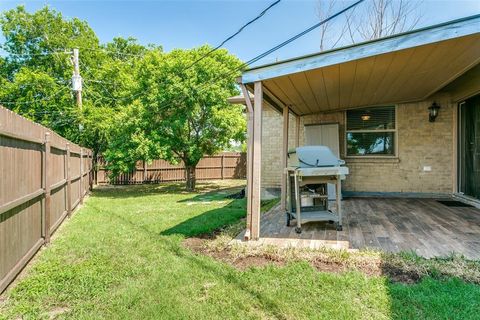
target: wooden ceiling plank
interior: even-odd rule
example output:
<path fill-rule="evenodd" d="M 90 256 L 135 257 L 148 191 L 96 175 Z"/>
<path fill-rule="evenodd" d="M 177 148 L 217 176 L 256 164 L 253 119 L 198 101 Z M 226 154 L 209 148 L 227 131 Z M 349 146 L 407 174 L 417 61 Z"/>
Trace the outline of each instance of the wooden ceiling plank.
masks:
<path fill-rule="evenodd" d="M 404 97 L 405 89 L 411 81 L 413 76 L 418 73 L 417 71 L 428 59 L 431 54 L 436 48 L 436 43 L 435 45 L 419 47 L 414 49 L 415 51 L 410 61 L 403 70 L 402 75 L 397 78 L 392 84 L 389 91 L 385 94 L 390 98 L 387 100 L 398 101 Z"/>
<path fill-rule="evenodd" d="M 447 85 L 462 75 L 475 66 L 480 63 L 480 39 L 476 40 L 478 41 L 468 42 L 469 46 L 463 50 L 461 50 L 459 55 L 456 60 L 450 63 L 446 63 L 444 67 L 439 69 L 438 71 L 441 72 L 443 77 L 437 76 L 432 79 L 437 80 L 432 86 L 428 92 L 428 93 L 422 95 L 423 98 L 427 98 Z M 449 75 L 447 77 L 445 80 L 445 75 Z"/>
<path fill-rule="evenodd" d="M 310 72 L 304 73 L 311 87 L 311 89 L 316 98 L 317 104 L 321 109 L 329 109 L 329 104 L 325 90 L 325 84 L 323 78 L 323 74 L 321 70 L 317 69 Z"/>
<path fill-rule="evenodd" d="M 447 75 L 451 74 L 452 67 L 458 69 L 456 62 L 458 57 L 453 60 L 450 58 L 458 53 L 461 55 L 469 46 L 468 41 L 466 45 L 465 41 L 459 42 L 458 38 L 451 47 L 448 42 L 439 42 L 435 49 L 422 66 L 418 68 L 418 72 L 412 76 L 407 84 L 402 88 L 403 98 L 407 95 L 411 98 L 416 99 L 422 99 L 427 92 L 431 92 L 438 84 L 440 79 L 450 78 Z"/>
<path fill-rule="evenodd" d="M 294 99 L 291 96 L 287 95 L 285 88 L 281 84 L 277 82 L 280 78 L 278 78 L 274 79 L 268 80 L 268 84 L 272 92 L 273 93 L 278 96 L 281 100 L 285 102 L 286 105 L 289 105 L 292 110 L 297 114 L 302 114 L 301 110 Z"/>
<path fill-rule="evenodd" d="M 354 89 L 358 61 L 353 61 L 348 63 L 342 64 L 339 67 L 339 106 L 350 106 L 351 97 Z"/>
<path fill-rule="evenodd" d="M 292 84 L 295 89 L 297 94 L 310 112 L 312 112 L 318 109 L 316 99 L 312 91 L 309 83 L 304 74 L 305 73 L 297 73 L 299 74 L 290 75 L 289 80 Z"/>
<path fill-rule="evenodd" d="M 295 92 L 296 96 L 299 97 L 300 100 L 302 104 L 309 112 L 313 112 L 314 109 L 310 106 L 308 102 L 306 101 L 305 96 L 308 95 L 307 87 L 305 83 L 301 83 L 302 79 L 301 77 L 296 79 L 294 82 L 292 78 L 295 75 L 290 75 L 287 77 L 289 82 L 290 82 L 292 87 Z M 300 90 L 303 89 L 305 90 Z"/>
<path fill-rule="evenodd" d="M 365 91 L 365 89 L 368 83 L 373 71 L 373 67 L 375 63 L 375 57 L 368 58 L 362 59 L 358 61 L 357 66 L 355 77 L 355 85 L 352 91 L 350 102 L 350 105 L 355 106 L 360 105 L 362 97 Z"/>
<path fill-rule="evenodd" d="M 324 82 L 325 82 L 326 92 L 328 98 L 329 104 L 330 109 L 334 108 L 338 108 L 339 104 L 339 97 L 338 93 L 339 93 L 338 83 L 339 71 L 339 65 L 336 65 L 323 68 Z"/>
<path fill-rule="evenodd" d="M 389 67 L 393 59 L 394 54 L 385 54 L 376 57 L 375 63 L 373 67 L 372 74 L 362 96 L 360 104 L 364 105 L 367 104 L 374 104 L 374 101 L 378 101 L 377 95 L 379 94 L 378 87 L 379 84 L 387 73 Z"/>
<path fill-rule="evenodd" d="M 274 94 L 282 101 L 286 104 L 288 105 L 292 105 L 293 103 L 291 99 L 285 93 L 282 89 L 275 81 L 275 79 L 271 79 L 264 82 L 264 84 L 268 87 L 270 91 Z"/>
<path fill-rule="evenodd" d="M 299 95 L 288 76 L 283 76 L 285 77 L 280 77 L 275 79 L 275 82 L 290 99 L 292 101 L 292 105 L 296 106 L 300 113 L 301 114 L 303 114 L 309 111 L 302 99 Z"/>
<path fill-rule="evenodd" d="M 402 77 L 403 71 L 408 65 L 410 63 L 415 51 L 414 49 L 409 49 L 407 50 L 403 50 L 396 53 L 388 71 L 388 77 L 385 77 L 382 82 L 379 86 L 380 95 L 378 95 L 378 99 L 382 101 L 388 100 L 388 95 L 394 87 L 394 83 L 400 78 Z"/>

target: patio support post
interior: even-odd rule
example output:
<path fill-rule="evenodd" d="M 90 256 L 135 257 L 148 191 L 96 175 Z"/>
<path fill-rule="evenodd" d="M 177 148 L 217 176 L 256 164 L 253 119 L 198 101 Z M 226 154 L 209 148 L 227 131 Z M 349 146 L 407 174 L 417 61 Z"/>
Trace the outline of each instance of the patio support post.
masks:
<path fill-rule="evenodd" d="M 262 137 L 262 109 L 263 97 L 262 82 L 254 82 L 254 106 L 253 129 L 252 176 L 251 174 L 252 188 L 251 196 L 252 200 L 251 215 L 252 216 L 251 223 L 251 239 L 256 240 L 260 238 L 260 220 L 261 174 L 261 151 L 262 147 L 261 143 Z"/>
<path fill-rule="evenodd" d="M 251 236 L 251 222 L 252 214 L 251 216 L 252 194 L 252 175 L 253 141 L 253 108 L 249 93 L 244 84 L 240 84 L 245 101 L 247 114 L 247 184 L 246 188 L 247 208 L 246 227 L 246 231 L 244 236 L 244 240 L 250 240 Z"/>
<path fill-rule="evenodd" d="M 288 144 L 289 122 L 289 107 L 284 105 L 283 110 L 283 136 L 281 166 L 282 171 L 281 174 L 281 209 L 285 211 L 286 205 L 286 198 L 287 194 L 286 187 L 286 181 L 287 177 L 285 172 L 285 168 L 286 168 L 288 164 L 288 160 L 287 156 L 288 152 Z"/>

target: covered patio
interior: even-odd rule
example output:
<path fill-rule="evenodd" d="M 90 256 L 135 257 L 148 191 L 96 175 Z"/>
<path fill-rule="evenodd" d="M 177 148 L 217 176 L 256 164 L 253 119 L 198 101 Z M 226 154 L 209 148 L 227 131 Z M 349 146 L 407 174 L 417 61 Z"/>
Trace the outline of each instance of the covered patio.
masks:
<path fill-rule="evenodd" d="M 434 200 L 432 196 L 449 197 L 458 193 L 457 134 L 458 101 L 478 93 L 480 50 L 480 14 L 442 24 L 351 46 L 253 68 L 244 72 L 239 82 L 248 114 L 247 169 L 247 227 L 241 238 L 280 245 L 296 243 L 308 247 L 328 246 L 346 248 L 362 248 L 369 247 L 393 252 L 414 251 L 423 256 L 443 256 L 455 252 L 471 258 L 480 258 L 480 213 L 478 209 L 463 207 L 448 207 Z M 286 178 L 284 171 L 288 163 L 288 148 L 300 146 L 305 143 L 305 125 L 329 124 L 333 122 L 339 126 L 339 155 L 352 170 L 347 191 L 386 193 L 380 198 L 350 198 L 343 201 L 344 231 L 336 231 L 333 225 L 322 223 L 307 223 L 302 233 L 298 234 L 285 224 Z M 394 107 L 392 137 L 394 141 L 391 155 L 359 157 L 348 155 L 346 143 L 346 111 L 379 106 L 390 106 Z M 266 106 L 278 113 L 282 121 L 277 134 L 281 136 L 281 147 L 276 149 L 270 144 L 267 152 L 280 154 L 280 160 L 275 172 L 279 180 L 281 201 L 279 206 L 264 216 L 259 215 L 262 189 L 265 129 L 263 120 Z M 436 101 L 442 105 L 442 120 L 437 124 L 429 124 L 427 108 Z M 467 85 L 462 78 L 453 92 L 443 92 L 444 88 L 468 73 Z M 404 194 L 399 198 L 388 198 L 388 192 Z M 239 103 L 239 97 L 234 97 L 230 102 Z M 419 146 L 419 139 L 427 148 Z M 371 182 L 375 177 L 380 183 Z"/>
<path fill-rule="evenodd" d="M 453 201 L 449 198 L 436 199 L 404 198 L 348 198 L 343 200 L 344 212 L 343 231 L 336 231 L 335 225 L 327 223 L 310 223 L 305 225 L 302 233 L 298 235 L 292 227 L 287 227 L 285 223 L 285 213 L 279 205 L 261 217 L 260 242 L 283 247 L 317 248 L 322 247 L 348 249 L 363 249 L 367 248 L 389 252 L 414 252 L 419 255 L 428 258 L 438 256 L 444 257 L 454 253 L 462 255 L 469 259 L 480 259 L 480 209 L 473 207 L 458 207 L 448 206 L 438 201 Z M 239 239 L 244 235 L 240 234 Z"/>

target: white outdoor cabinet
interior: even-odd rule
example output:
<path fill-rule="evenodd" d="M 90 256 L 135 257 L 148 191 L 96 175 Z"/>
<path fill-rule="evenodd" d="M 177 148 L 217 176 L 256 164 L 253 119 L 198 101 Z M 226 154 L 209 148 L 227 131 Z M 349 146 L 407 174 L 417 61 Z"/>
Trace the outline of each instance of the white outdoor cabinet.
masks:
<path fill-rule="evenodd" d="M 329 147 L 332 151 L 336 157 L 340 159 L 339 131 L 339 127 L 338 123 L 331 123 L 327 124 L 323 124 L 305 125 L 304 136 L 305 134 L 305 145 L 323 145 Z M 335 185 L 330 183 L 328 185 L 328 200 L 335 200 L 336 195 L 335 190 Z"/>

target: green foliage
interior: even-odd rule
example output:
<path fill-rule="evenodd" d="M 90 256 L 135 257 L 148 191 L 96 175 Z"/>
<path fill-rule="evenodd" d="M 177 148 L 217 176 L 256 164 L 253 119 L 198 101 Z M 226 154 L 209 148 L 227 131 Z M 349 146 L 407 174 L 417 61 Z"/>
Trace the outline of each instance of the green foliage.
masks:
<path fill-rule="evenodd" d="M 117 134 L 126 137 L 110 144 L 105 154 L 109 164 L 109 168 L 113 173 L 134 167 L 136 160 L 152 160 L 160 156 L 174 163 L 182 160 L 187 168 L 194 168 L 204 155 L 212 155 L 228 147 L 232 140 L 244 141 L 245 121 L 241 106 L 228 104 L 227 98 L 238 93 L 235 84 L 235 74 L 230 71 L 240 65 L 240 61 L 223 50 L 218 50 L 204 59 L 200 59 L 213 48 L 206 46 L 190 50 L 174 50 L 168 54 L 156 51 L 148 52 L 140 63 L 137 77 L 139 106 L 123 120 L 124 124 L 119 125 Z"/>
<path fill-rule="evenodd" d="M 148 49 L 136 43 L 134 39 L 115 38 L 111 43 L 100 45 L 97 37 L 87 23 L 78 19 L 66 19 L 58 12 L 47 7 L 33 13 L 27 12 L 23 6 L 2 13 L 0 22 L 5 41 L 1 48 L 9 54 L 6 58 L 0 60 L 0 101 L 6 102 L 5 106 L 26 117 L 53 129 L 58 133 L 75 142 L 88 146 L 98 152 L 103 151 L 108 143 L 109 129 L 113 126 L 112 116 L 127 106 L 132 100 L 118 98 L 131 95 L 135 81 L 133 77 L 136 66 L 136 55 L 145 53 Z M 80 69 L 84 79 L 83 94 L 83 111 L 77 107 L 71 88 L 71 78 L 73 71 L 71 52 L 75 48 L 80 48 Z M 162 50 L 153 46 L 150 50 Z M 109 50 L 116 51 L 110 54 Z"/>
<path fill-rule="evenodd" d="M 145 111 L 147 132 L 157 131 L 160 144 L 167 147 L 165 156 L 172 161 L 179 159 L 183 160 L 187 166 L 195 166 L 204 154 L 214 154 L 229 145 L 231 139 L 241 140 L 246 127 L 241 107 L 229 105 L 226 99 L 230 96 L 238 93 L 235 84 L 235 73 L 230 73 L 229 77 L 217 77 L 240 65 L 239 61 L 224 50 L 217 51 L 193 66 L 188 67 L 212 49 L 208 46 L 190 50 L 175 50 L 167 54 L 152 54 L 147 56 L 139 70 L 139 86 L 141 91 L 149 93 L 140 97 L 143 105 L 147 107 Z"/>
<path fill-rule="evenodd" d="M 187 167 L 194 167 L 205 154 L 213 154 L 229 147 L 232 140 L 244 141 L 245 122 L 241 107 L 229 105 L 225 99 L 238 93 L 235 84 L 236 73 L 231 71 L 240 65 L 240 61 L 225 50 L 219 50 L 202 59 L 213 48 L 205 46 L 190 50 L 175 50 L 165 54 L 160 46 L 142 46 L 133 38 L 114 38 L 111 42 L 101 45 L 96 35 L 86 22 L 78 19 L 66 19 L 58 12 L 47 7 L 33 13 L 27 12 L 23 6 L 2 13 L 0 23 L 5 40 L 1 48 L 9 54 L 6 58 L 0 58 L 0 100 L 10 109 L 50 128 L 69 139 L 93 149 L 95 153 L 104 153 L 111 173 L 115 175 L 132 169 L 138 159 L 150 161 L 161 156 L 172 162 L 183 160 Z M 83 79 L 83 109 L 78 109 L 71 88 L 71 78 L 73 70 L 71 55 L 72 48 L 80 48 L 80 68 Z"/>

